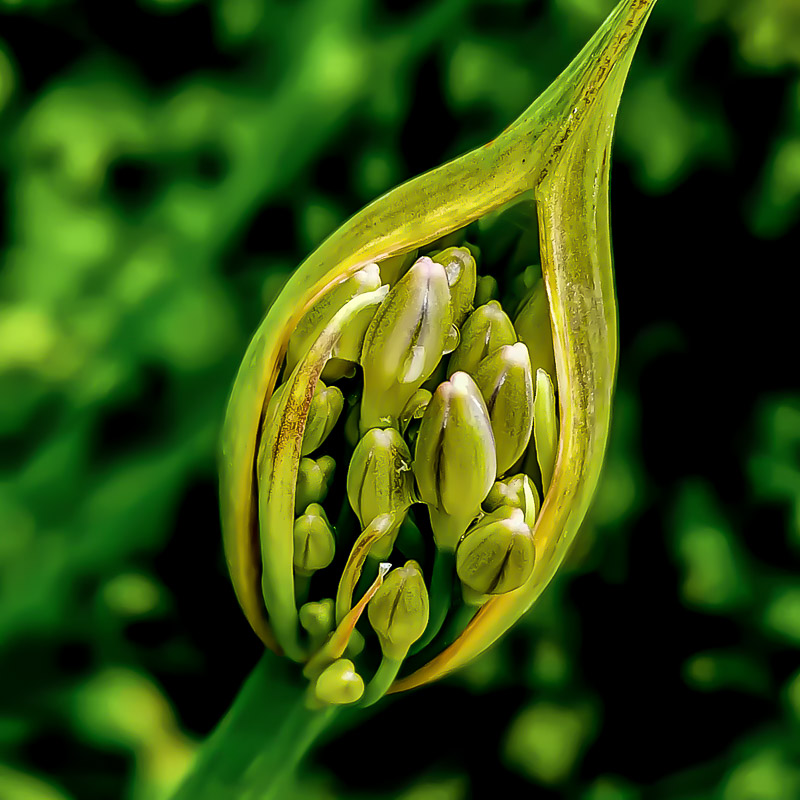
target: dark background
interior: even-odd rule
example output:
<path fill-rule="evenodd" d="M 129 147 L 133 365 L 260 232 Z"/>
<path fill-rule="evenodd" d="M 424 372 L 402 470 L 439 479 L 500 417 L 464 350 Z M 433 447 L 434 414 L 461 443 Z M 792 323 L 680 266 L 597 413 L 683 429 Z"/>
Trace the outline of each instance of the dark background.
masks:
<path fill-rule="evenodd" d="M 405 3 L 370 0 L 142 0 L 138 2 L 7 0 L 0 4 L 0 145 L 2 266 L 0 270 L 0 798 L 11 800 L 163 799 L 187 767 L 195 747 L 223 714 L 261 652 L 232 595 L 221 556 L 214 450 L 229 388 L 251 333 L 287 275 L 317 243 L 366 202 L 401 181 L 496 136 L 560 72 L 612 7 L 608 0 L 469 0 Z M 299 796 L 457 800 L 514 796 L 592 800 L 678 799 L 789 800 L 800 796 L 800 384 L 797 365 L 798 233 L 800 198 L 800 6 L 791 0 L 661 0 L 646 29 L 621 103 L 610 200 L 622 338 L 612 449 L 597 502 L 565 569 L 531 613 L 500 645 L 451 679 L 387 703 L 364 724 L 326 744 L 308 769 Z"/>

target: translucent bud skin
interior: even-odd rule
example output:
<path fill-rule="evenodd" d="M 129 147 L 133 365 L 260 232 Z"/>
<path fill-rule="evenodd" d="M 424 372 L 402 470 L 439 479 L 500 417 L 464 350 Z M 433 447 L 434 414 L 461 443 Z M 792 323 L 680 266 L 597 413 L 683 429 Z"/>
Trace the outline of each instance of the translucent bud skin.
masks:
<path fill-rule="evenodd" d="M 550 375 L 555 375 L 555 363 L 549 305 L 545 286 L 543 280 L 539 278 L 514 319 L 514 325 L 519 341 L 523 342 L 528 349 L 534 376 L 538 369 L 543 369 Z"/>
<path fill-rule="evenodd" d="M 397 430 L 373 428 L 364 435 L 356 447 L 350 462 L 347 477 L 347 493 L 350 504 L 364 529 L 380 514 L 396 514 L 396 533 L 407 509 L 414 501 L 410 450 Z M 371 555 L 381 559 L 387 558 L 393 546 L 394 536 L 388 536 L 372 545 Z"/>
<path fill-rule="evenodd" d="M 451 328 L 450 293 L 444 268 L 427 257 L 419 258 L 382 302 L 367 331 L 361 358 L 364 380 L 361 420 L 362 432 L 374 427 L 396 425 L 401 412 L 410 398 L 434 370 L 441 359 Z"/>
<path fill-rule="evenodd" d="M 477 270 L 476 261 L 469 249 L 465 247 L 449 247 L 433 256 L 433 261 L 440 264 L 445 268 L 451 297 L 452 323 L 456 326 L 460 326 L 473 307 L 477 281 Z"/>
<path fill-rule="evenodd" d="M 448 369 L 451 376 L 459 370 L 473 374 L 481 361 L 500 347 L 516 343 L 517 337 L 511 321 L 497 301 L 492 301 L 477 308 L 466 320 L 461 329 L 461 341 L 451 356 Z"/>
<path fill-rule="evenodd" d="M 414 468 L 420 498 L 428 504 L 436 546 L 452 550 L 467 527 L 480 512 L 480 507 L 496 479 L 496 461 L 494 439 L 486 405 L 473 379 L 465 373 L 458 372 L 437 388 L 422 418 L 415 447 Z"/>
<path fill-rule="evenodd" d="M 381 284 L 380 272 L 377 264 L 368 264 L 349 278 L 339 281 L 309 309 L 299 322 L 289 339 L 286 360 L 285 374 L 288 375 L 294 368 L 338 310 L 354 297 L 378 289 Z"/>
<path fill-rule="evenodd" d="M 412 251 L 384 259 L 378 262 L 379 273 L 382 284 L 387 284 L 393 286 L 405 275 L 411 266 L 416 260 L 418 250 L 412 250 Z"/>
<path fill-rule="evenodd" d="M 310 406 L 302 446 L 301 455 L 305 457 L 321 446 L 337 422 L 344 406 L 344 397 L 339 387 L 327 387 L 322 381 L 318 381 L 316 390 Z"/>
<path fill-rule="evenodd" d="M 499 298 L 499 287 L 496 279 L 490 275 L 478 277 L 476 287 L 475 298 L 474 302 L 477 308 Z"/>
<path fill-rule="evenodd" d="M 328 705 L 347 705 L 357 702 L 364 693 L 364 681 L 356 671 L 353 662 L 345 658 L 340 658 L 332 663 L 319 675 L 314 685 L 314 695 L 319 702 Z"/>
<path fill-rule="evenodd" d="M 296 573 L 300 575 L 309 575 L 330 565 L 335 555 L 335 540 L 330 526 L 321 507 L 317 504 L 311 504 L 306 508 L 305 513 L 297 518 L 294 523 L 293 533 L 294 550 L 293 561 Z"/>
<path fill-rule="evenodd" d="M 508 479 L 504 482 L 496 482 L 483 504 L 483 509 L 490 513 L 503 506 L 518 508 L 523 511 L 526 524 L 532 528 L 538 515 L 541 502 L 538 490 L 528 475 L 524 474 L 518 474 Z"/>
<path fill-rule="evenodd" d="M 520 459 L 528 445 L 532 432 L 534 391 L 530 360 L 526 346 L 521 342 L 501 347 L 486 357 L 479 365 L 474 374 L 474 379 L 484 398 L 491 422 L 495 441 L 498 474 L 502 475 Z"/>
<path fill-rule="evenodd" d="M 521 509 L 508 506 L 502 506 L 486 517 L 463 537 L 456 552 L 456 569 L 459 579 L 473 591 L 479 594 L 504 594 L 522 586 L 530 576 L 533 570 L 535 555 L 533 536 Z"/>
<path fill-rule="evenodd" d="M 316 460 L 305 457 L 301 458 L 299 463 L 297 485 L 295 499 L 295 516 L 300 515 L 304 509 L 313 503 L 321 503 L 326 497 L 335 467 L 335 460 L 329 456 L 323 456 Z"/>
<path fill-rule="evenodd" d="M 429 601 L 427 588 L 419 564 L 414 561 L 408 561 L 405 565 L 390 572 L 367 607 L 369 621 L 379 638 L 384 656 L 398 661 L 404 659 L 412 644 L 422 636 L 428 623 L 429 615 Z"/>

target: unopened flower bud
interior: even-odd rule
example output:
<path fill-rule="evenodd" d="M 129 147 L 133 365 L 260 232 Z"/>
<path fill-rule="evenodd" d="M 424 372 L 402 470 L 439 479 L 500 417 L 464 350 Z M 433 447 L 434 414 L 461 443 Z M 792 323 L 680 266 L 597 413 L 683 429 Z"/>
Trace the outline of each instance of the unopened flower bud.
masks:
<path fill-rule="evenodd" d="M 461 340 L 450 359 L 448 370 L 451 375 L 455 372 L 462 371 L 472 374 L 483 359 L 502 346 L 514 344 L 517 340 L 513 325 L 497 301 L 492 301 L 477 308 L 466 320 L 461 329 Z"/>
<path fill-rule="evenodd" d="M 521 509 L 523 512 L 526 524 L 532 528 L 535 522 L 540 506 L 540 498 L 537 488 L 528 475 L 524 474 L 518 474 L 503 482 L 498 481 L 492 487 L 483 504 L 484 511 L 493 512 L 503 505 Z"/>
<path fill-rule="evenodd" d="M 379 261 L 378 266 L 380 274 L 381 283 L 393 286 L 404 276 L 416 259 L 417 249 L 406 253 L 389 257 Z"/>
<path fill-rule="evenodd" d="M 524 584 L 532 573 L 535 555 L 533 536 L 521 509 L 508 506 L 502 506 L 475 526 L 460 542 L 456 554 L 456 571 L 461 581 L 472 590 L 480 594 L 502 594 L 518 588 Z"/>
<path fill-rule="evenodd" d="M 347 493 L 350 504 L 359 519 L 362 529 L 366 528 L 375 517 L 382 514 L 396 514 L 395 535 L 398 529 L 406 510 L 413 502 L 413 478 L 411 470 L 411 454 L 401 435 L 393 428 L 386 429 L 372 428 L 360 440 L 352 456 L 347 476 Z M 393 546 L 395 536 L 388 536 L 372 545 L 371 555 L 383 559 L 387 558 Z"/>
<path fill-rule="evenodd" d="M 429 613 L 429 601 L 427 589 L 419 564 L 414 561 L 407 561 L 404 567 L 396 569 L 389 573 L 382 585 L 370 602 L 367 609 L 370 623 L 379 637 L 383 654 L 388 658 L 401 661 L 406 655 L 411 645 L 421 637 L 428 623 Z"/>
<path fill-rule="evenodd" d="M 415 451 L 414 470 L 421 499 L 428 504 L 436 545 L 452 550 L 467 527 L 480 511 L 480 506 L 494 483 L 496 475 L 496 459 L 494 441 L 486 404 L 472 378 L 464 372 L 458 372 L 438 387 L 421 420 Z"/>
<path fill-rule="evenodd" d="M 475 298 L 474 303 L 477 308 L 493 300 L 497 300 L 499 296 L 499 289 L 497 281 L 492 275 L 484 275 L 477 279 Z"/>
<path fill-rule="evenodd" d="M 360 699 L 364 691 L 364 681 L 356 671 L 353 662 L 348 659 L 340 658 L 329 665 L 317 678 L 314 687 L 314 694 L 320 702 L 330 705 L 345 705 L 354 703 Z"/>
<path fill-rule="evenodd" d="M 326 497 L 335 467 L 335 460 L 329 456 L 323 456 L 316 460 L 305 457 L 300 459 L 295 498 L 295 514 L 298 515 L 312 503 L 321 503 Z"/>
<path fill-rule="evenodd" d="M 497 471 L 500 476 L 514 465 L 527 448 L 532 433 L 534 389 L 530 361 L 526 347 L 522 342 L 511 345 L 505 345 L 486 357 L 478 366 L 474 374 L 474 379 L 486 402 L 494 436 L 497 458 Z"/>
<path fill-rule="evenodd" d="M 427 257 L 421 257 L 389 293 L 380 306 L 368 328 L 362 353 L 364 384 L 361 417 L 361 431 L 395 424 L 409 399 L 433 371 L 440 360 L 450 333 L 451 322 L 450 293 L 444 268 Z"/>
<path fill-rule="evenodd" d="M 296 573 L 303 575 L 312 575 L 315 571 L 326 568 L 332 561 L 335 553 L 335 542 L 333 534 L 323 509 L 320 505 L 313 503 L 306 508 L 305 513 L 295 520 L 293 528 L 294 552 L 293 560 Z"/>
<path fill-rule="evenodd" d="M 286 359 L 286 376 L 291 372 L 339 309 L 355 296 L 378 289 L 381 284 L 379 269 L 376 264 L 369 264 L 351 276 L 334 284 L 302 317 L 289 340 Z"/>
<path fill-rule="evenodd" d="M 533 374 L 539 369 L 543 369 L 550 375 L 555 375 L 555 365 L 549 304 L 544 282 L 540 278 L 534 285 L 528 297 L 514 319 L 514 325 L 519 341 L 523 342 L 528 348 Z"/>
<path fill-rule="evenodd" d="M 400 415 L 399 421 L 401 432 L 405 433 L 409 425 L 413 420 L 421 418 L 432 397 L 432 392 L 424 388 L 420 388 L 410 398 Z"/>
<path fill-rule="evenodd" d="M 305 603 L 299 610 L 299 620 L 302 627 L 307 631 L 313 642 L 320 644 L 335 627 L 335 607 L 333 598 L 326 598 L 321 601 L 317 601 Z"/>
<path fill-rule="evenodd" d="M 476 261 L 469 249 L 465 247 L 449 247 L 433 256 L 433 261 L 442 265 L 445 269 L 450 290 L 451 299 L 452 323 L 459 327 L 473 307 L 477 282 Z"/>
<path fill-rule="evenodd" d="M 344 405 L 344 398 L 340 388 L 333 386 L 327 387 L 322 381 L 318 381 L 315 393 L 310 406 L 304 435 L 301 454 L 305 456 L 317 449 L 328 436 L 338 420 Z"/>

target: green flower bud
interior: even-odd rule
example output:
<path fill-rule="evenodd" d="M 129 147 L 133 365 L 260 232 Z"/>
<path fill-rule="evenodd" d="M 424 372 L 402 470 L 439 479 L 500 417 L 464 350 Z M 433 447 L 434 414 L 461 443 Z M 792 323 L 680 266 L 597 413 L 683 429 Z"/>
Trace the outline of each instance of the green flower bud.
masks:
<path fill-rule="evenodd" d="M 321 601 L 305 603 L 299 610 L 299 620 L 302 627 L 307 631 L 313 642 L 322 643 L 335 626 L 335 606 L 332 598 L 326 598 Z"/>
<path fill-rule="evenodd" d="M 369 621 L 379 637 L 384 656 L 397 661 L 404 659 L 412 644 L 422 636 L 428 623 L 429 613 L 429 602 L 427 589 L 419 564 L 414 561 L 407 561 L 404 567 L 393 570 L 387 577 L 370 602 L 367 609 Z"/>
<path fill-rule="evenodd" d="M 344 396 L 338 387 L 327 387 L 322 381 L 318 381 L 314 396 L 310 406 L 303 441 L 301 454 L 305 456 L 317 449 L 328 436 L 338 420 L 344 405 Z"/>
<path fill-rule="evenodd" d="M 519 341 L 523 342 L 528 349 L 534 376 L 538 369 L 543 369 L 550 375 L 555 375 L 555 363 L 549 305 L 544 282 L 539 278 L 515 318 L 514 325 Z"/>
<path fill-rule="evenodd" d="M 477 281 L 476 262 L 471 252 L 465 247 L 449 247 L 433 256 L 433 261 L 444 266 L 450 290 L 452 315 L 452 323 L 459 327 L 473 307 Z"/>
<path fill-rule="evenodd" d="M 313 503 L 307 507 L 304 514 L 295 520 L 293 530 L 294 550 L 293 561 L 296 573 L 302 575 L 312 575 L 315 571 L 326 568 L 332 561 L 335 553 L 335 542 L 333 534 L 323 509 L 320 505 Z"/>
<path fill-rule="evenodd" d="M 451 356 L 448 368 L 450 375 L 458 371 L 463 371 L 472 374 L 483 359 L 502 346 L 514 344 L 517 340 L 513 325 L 498 302 L 491 301 L 485 305 L 478 307 L 466 320 L 461 330 L 461 341 Z"/>
<path fill-rule="evenodd" d="M 361 431 L 395 424 L 407 402 L 440 362 L 451 328 L 450 294 L 444 267 L 422 256 L 400 280 L 380 305 L 367 331 L 362 354 L 364 381 L 361 420 Z"/>
<path fill-rule="evenodd" d="M 378 289 L 381 284 L 379 269 L 376 264 L 368 264 L 353 275 L 334 284 L 303 316 L 289 339 L 286 360 L 285 376 L 289 374 L 318 337 L 337 311 L 355 296 Z"/>
<path fill-rule="evenodd" d="M 505 345 L 486 357 L 478 366 L 474 374 L 475 382 L 485 399 L 493 430 L 497 459 L 497 473 L 502 475 L 516 463 L 527 447 L 531 436 L 533 424 L 533 380 L 527 348 L 522 342 L 511 345 Z"/>
<path fill-rule="evenodd" d="M 298 475 L 295 498 L 295 516 L 301 514 L 303 510 L 313 503 L 321 503 L 326 497 L 335 467 L 335 460 L 329 456 L 323 456 L 316 460 L 304 457 L 299 460 Z"/>
<path fill-rule="evenodd" d="M 378 262 L 381 283 L 393 286 L 405 275 L 411 266 L 416 260 L 418 250 L 412 250 L 412 251 L 384 259 Z"/>
<path fill-rule="evenodd" d="M 452 550 L 467 527 L 480 512 L 480 506 L 494 483 L 496 475 L 496 458 L 493 434 L 485 402 L 472 378 L 464 372 L 458 372 L 438 387 L 421 420 L 415 451 L 414 470 L 421 499 L 428 504 L 432 527 L 437 546 Z"/>
<path fill-rule="evenodd" d="M 424 388 L 420 388 L 411 397 L 401 413 L 399 420 L 401 432 L 405 433 L 411 421 L 421 418 L 432 397 L 432 392 Z"/>
<path fill-rule="evenodd" d="M 401 435 L 394 429 L 372 428 L 362 437 L 354 451 L 347 474 L 347 493 L 350 504 L 359 519 L 362 529 L 366 528 L 378 515 L 396 513 L 395 533 L 397 531 L 407 508 L 414 502 L 410 452 Z M 387 558 L 393 547 L 394 536 L 387 536 L 372 546 L 371 555 L 381 559 Z"/>
<path fill-rule="evenodd" d="M 474 302 L 477 308 L 499 298 L 499 289 L 497 281 L 493 276 L 488 275 L 478 277 L 476 287 L 475 298 Z"/>
<path fill-rule="evenodd" d="M 496 482 L 487 496 L 483 504 L 484 511 L 493 512 L 503 505 L 521 509 L 524 515 L 526 524 L 532 528 L 538 515 L 541 502 L 537 488 L 528 475 L 524 474 L 518 474 L 504 482 Z"/>
<path fill-rule="evenodd" d="M 318 677 L 314 685 L 314 694 L 317 700 L 327 705 L 344 705 L 354 703 L 360 699 L 364 691 L 364 681 L 356 671 L 353 662 L 348 659 L 340 658 L 329 665 Z"/>
<path fill-rule="evenodd" d="M 461 581 L 472 590 L 480 594 L 502 594 L 518 588 L 524 584 L 532 573 L 535 555 L 533 536 L 521 509 L 508 506 L 502 506 L 483 519 L 460 541 L 456 554 L 456 571 Z"/>
<path fill-rule="evenodd" d="M 536 385 L 534 403 L 534 436 L 536 456 L 542 478 L 543 492 L 546 494 L 554 472 L 558 445 L 558 427 L 556 409 L 555 390 L 549 375 L 544 370 L 540 369 L 536 373 Z"/>

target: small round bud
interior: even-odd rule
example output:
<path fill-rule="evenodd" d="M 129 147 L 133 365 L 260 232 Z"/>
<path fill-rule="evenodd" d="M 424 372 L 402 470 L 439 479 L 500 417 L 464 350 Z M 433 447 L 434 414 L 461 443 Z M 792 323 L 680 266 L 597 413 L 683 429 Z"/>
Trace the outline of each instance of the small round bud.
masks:
<path fill-rule="evenodd" d="M 451 326 L 450 293 L 444 268 L 427 257 L 421 257 L 389 293 L 376 312 L 366 334 L 361 359 L 364 381 L 361 415 L 361 430 L 396 425 L 401 412 L 412 395 L 433 372 L 444 351 Z"/>
<path fill-rule="evenodd" d="M 364 693 L 364 681 L 356 671 L 353 662 L 341 657 L 328 666 L 319 676 L 314 685 L 314 694 L 320 702 L 330 705 L 345 705 L 357 702 Z"/>
<path fill-rule="evenodd" d="M 305 603 L 299 610 L 299 620 L 301 625 L 309 634 L 312 640 L 319 642 L 324 641 L 325 637 L 335 628 L 335 605 L 332 598 L 327 598 L 323 600 Z"/>
<path fill-rule="evenodd" d="M 427 626 L 429 617 L 429 601 L 427 589 L 419 564 L 414 561 L 408 561 L 405 565 L 390 572 L 367 607 L 369 621 L 380 639 L 382 651 L 385 657 L 396 660 L 403 660 L 412 644 L 422 636 Z"/>
<path fill-rule="evenodd" d="M 414 502 L 410 452 L 401 435 L 392 428 L 387 429 L 373 428 L 366 432 L 355 448 L 347 473 L 347 493 L 350 504 L 359 519 L 363 530 L 380 514 L 397 514 L 396 531 L 399 525 L 407 508 Z M 370 554 L 379 558 L 386 558 L 391 551 L 394 537 L 388 537 L 374 544 Z"/>
<path fill-rule="evenodd" d="M 315 571 L 326 568 L 332 561 L 335 554 L 335 542 L 333 534 L 322 507 L 317 504 L 311 504 L 306 509 L 304 514 L 295 520 L 293 528 L 294 553 L 293 560 L 296 573 L 303 575 L 312 575 Z"/>
<path fill-rule="evenodd" d="M 459 327 L 473 307 L 477 282 L 476 261 L 469 249 L 465 247 L 450 247 L 443 250 L 432 257 L 434 262 L 441 264 L 445 269 L 451 297 L 452 323 Z"/>
<path fill-rule="evenodd" d="M 497 301 L 491 301 L 477 308 L 467 318 L 461 329 L 461 340 L 450 359 L 448 370 L 451 375 L 459 370 L 472 374 L 483 359 L 502 346 L 514 344 L 517 340 L 513 325 Z"/>
<path fill-rule="evenodd" d="M 414 469 L 420 497 L 429 507 L 436 546 L 453 549 L 463 532 L 480 511 L 480 506 L 494 483 L 496 475 L 496 461 L 494 441 L 486 404 L 472 378 L 464 372 L 458 372 L 438 387 L 426 409 L 421 421 L 415 449 Z"/>
<path fill-rule="evenodd" d="M 522 342 L 511 345 L 504 345 L 489 355 L 479 364 L 474 374 L 475 382 L 485 399 L 493 431 L 497 456 L 497 471 L 500 476 L 515 464 L 527 448 L 533 428 L 533 402 L 534 398 L 533 379 L 527 348 Z"/>
<path fill-rule="evenodd" d="M 321 503 L 326 497 L 335 467 L 335 460 L 329 456 L 323 456 L 316 460 L 305 457 L 301 458 L 299 464 L 295 500 L 295 514 L 299 515 L 306 508 L 313 503 Z"/>
<path fill-rule="evenodd" d="M 518 588 L 526 582 L 533 570 L 535 551 L 532 533 L 525 521 L 522 510 L 508 506 L 502 506 L 486 517 L 464 536 L 459 544 L 456 554 L 456 570 L 461 582 L 478 594 L 502 594 Z"/>
<path fill-rule="evenodd" d="M 478 277 L 476 286 L 475 299 L 474 304 L 478 307 L 498 299 L 499 295 L 499 289 L 497 281 L 493 276 L 488 275 Z"/>
<path fill-rule="evenodd" d="M 303 441 L 301 454 L 305 456 L 317 449 L 328 436 L 338 420 L 344 405 L 344 398 L 341 391 L 338 387 L 327 387 L 322 381 L 318 381 L 314 396 L 310 405 Z"/>

